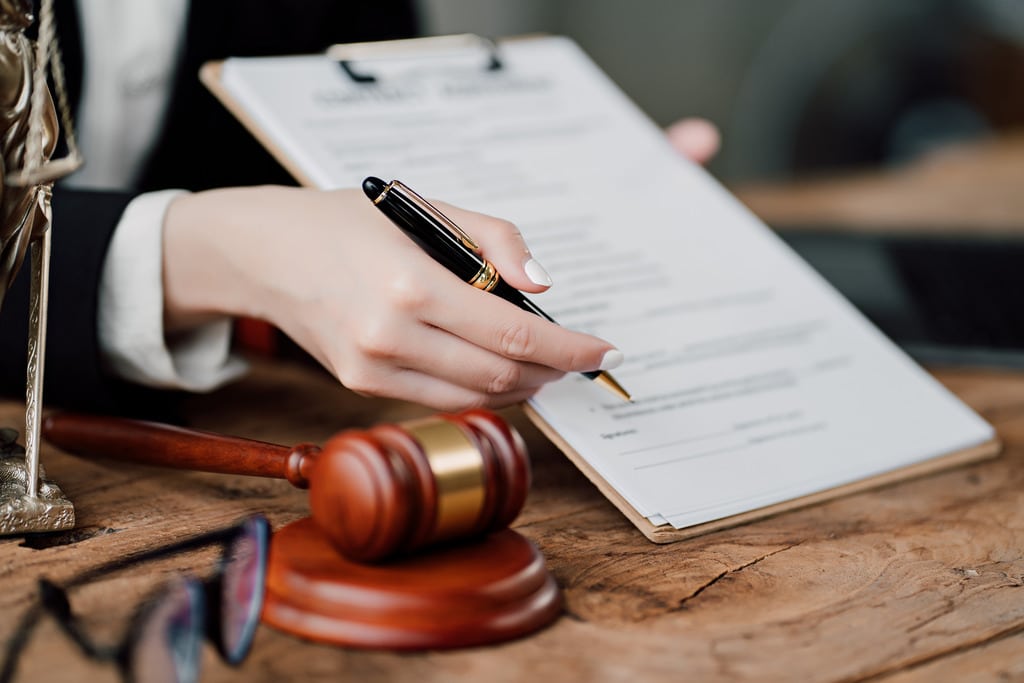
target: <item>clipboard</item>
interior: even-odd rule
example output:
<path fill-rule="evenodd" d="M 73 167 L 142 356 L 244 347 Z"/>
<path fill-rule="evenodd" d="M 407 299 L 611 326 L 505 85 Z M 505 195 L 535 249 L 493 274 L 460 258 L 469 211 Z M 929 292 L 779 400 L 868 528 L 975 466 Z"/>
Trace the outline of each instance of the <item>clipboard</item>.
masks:
<path fill-rule="evenodd" d="M 1003 446 L 998 439 L 886 473 L 746 512 L 679 529 L 667 524 L 656 526 L 640 513 L 612 486 L 545 420 L 528 404 L 524 404 L 524 412 L 534 425 L 595 485 L 602 494 L 640 530 L 647 539 L 658 544 L 672 543 L 733 527 L 843 497 L 993 458 L 999 455 Z"/>
<path fill-rule="evenodd" d="M 843 484 L 679 529 L 667 524 L 655 525 L 631 505 L 626 498 L 531 405 L 524 404 L 525 413 L 544 435 L 569 458 L 600 491 L 653 543 L 670 543 L 728 528 L 826 501 L 973 463 L 997 456 L 1002 448 L 998 437 L 976 445 Z M 495 42 L 470 34 L 333 46 L 326 52 L 355 83 L 373 83 L 378 76 L 359 65 L 362 59 L 376 59 L 390 55 L 422 55 L 439 54 L 456 50 L 480 50 L 480 70 L 500 70 L 503 66 L 499 49 Z M 222 61 L 204 64 L 199 78 L 222 103 L 303 186 L 316 187 L 314 180 L 263 128 L 222 84 Z M 532 36 L 510 39 L 516 41 L 529 40 Z"/>

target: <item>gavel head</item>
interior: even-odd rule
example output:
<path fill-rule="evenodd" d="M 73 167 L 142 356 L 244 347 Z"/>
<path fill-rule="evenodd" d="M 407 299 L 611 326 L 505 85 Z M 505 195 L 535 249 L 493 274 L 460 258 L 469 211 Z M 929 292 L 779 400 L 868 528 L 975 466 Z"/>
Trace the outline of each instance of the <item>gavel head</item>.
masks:
<path fill-rule="evenodd" d="M 372 562 L 411 552 L 436 543 L 479 536 L 506 527 L 520 513 L 530 484 L 529 462 L 523 438 L 498 415 L 484 410 L 473 410 L 454 415 L 437 415 L 430 418 L 339 433 L 326 443 L 315 460 L 309 479 L 312 518 L 341 553 L 352 560 Z"/>

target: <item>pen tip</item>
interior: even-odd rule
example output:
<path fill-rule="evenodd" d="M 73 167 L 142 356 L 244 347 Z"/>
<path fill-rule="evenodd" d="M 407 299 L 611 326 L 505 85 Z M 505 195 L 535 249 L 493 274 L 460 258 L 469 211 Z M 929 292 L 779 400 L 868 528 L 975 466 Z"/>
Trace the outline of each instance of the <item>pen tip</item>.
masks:
<path fill-rule="evenodd" d="M 374 176 L 370 176 L 365 178 L 362 184 L 362 188 L 365 194 L 372 200 L 376 200 L 385 189 L 387 184 L 382 180 Z"/>
<path fill-rule="evenodd" d="M 608 372 L 601 372 L 595 377 L 593 377 L 593 381 L 606 389 L 626 402 L 633 403 L 633 398 Z"/>

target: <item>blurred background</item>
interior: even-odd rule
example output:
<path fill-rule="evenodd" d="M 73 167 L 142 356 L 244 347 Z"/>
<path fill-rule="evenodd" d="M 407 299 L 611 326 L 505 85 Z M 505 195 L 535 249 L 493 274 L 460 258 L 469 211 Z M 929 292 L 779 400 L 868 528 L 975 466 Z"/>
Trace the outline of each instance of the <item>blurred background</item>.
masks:
<path fill-rule="evenodd" d="M 1024 1 L 1013 0 L 631 0 L 420 0 L 425 32 L 434 34 L 473 32 L 494 37 L 536 32 L 570 35 L 657 122 L 664 125 L 684 116 L 704 116 L 721 128 L 725 145 L 710 169 L 727 183 L 792 177 L 858 167 L 899 164 L 950 141 L 977 139 L 1024 125 Z"/>

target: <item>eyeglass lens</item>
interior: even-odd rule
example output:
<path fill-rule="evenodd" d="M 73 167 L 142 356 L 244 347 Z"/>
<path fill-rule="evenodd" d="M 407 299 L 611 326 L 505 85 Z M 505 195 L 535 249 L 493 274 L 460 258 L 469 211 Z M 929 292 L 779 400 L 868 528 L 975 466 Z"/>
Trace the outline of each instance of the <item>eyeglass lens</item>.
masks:
<path fill-rule="evenodd" d="M 250 649 L 262 608 L 265 580 L 268 533 L 266 523 L 262 520 L 249 520 L 244 524 L 242 533 L 233 539 L 225 550 L 220 600 L 221 638 L 225 659 L 233 665 L 242 661 Z"/>
<path fill-rule="evenodd" d="M 194 683 L 198 678 L 205 620 L 203 591 L 199 583 L 193 579 L 175 581 L 148 610 L 139 625 L 130 661 L 131 680 L 141 683 Z"/>

